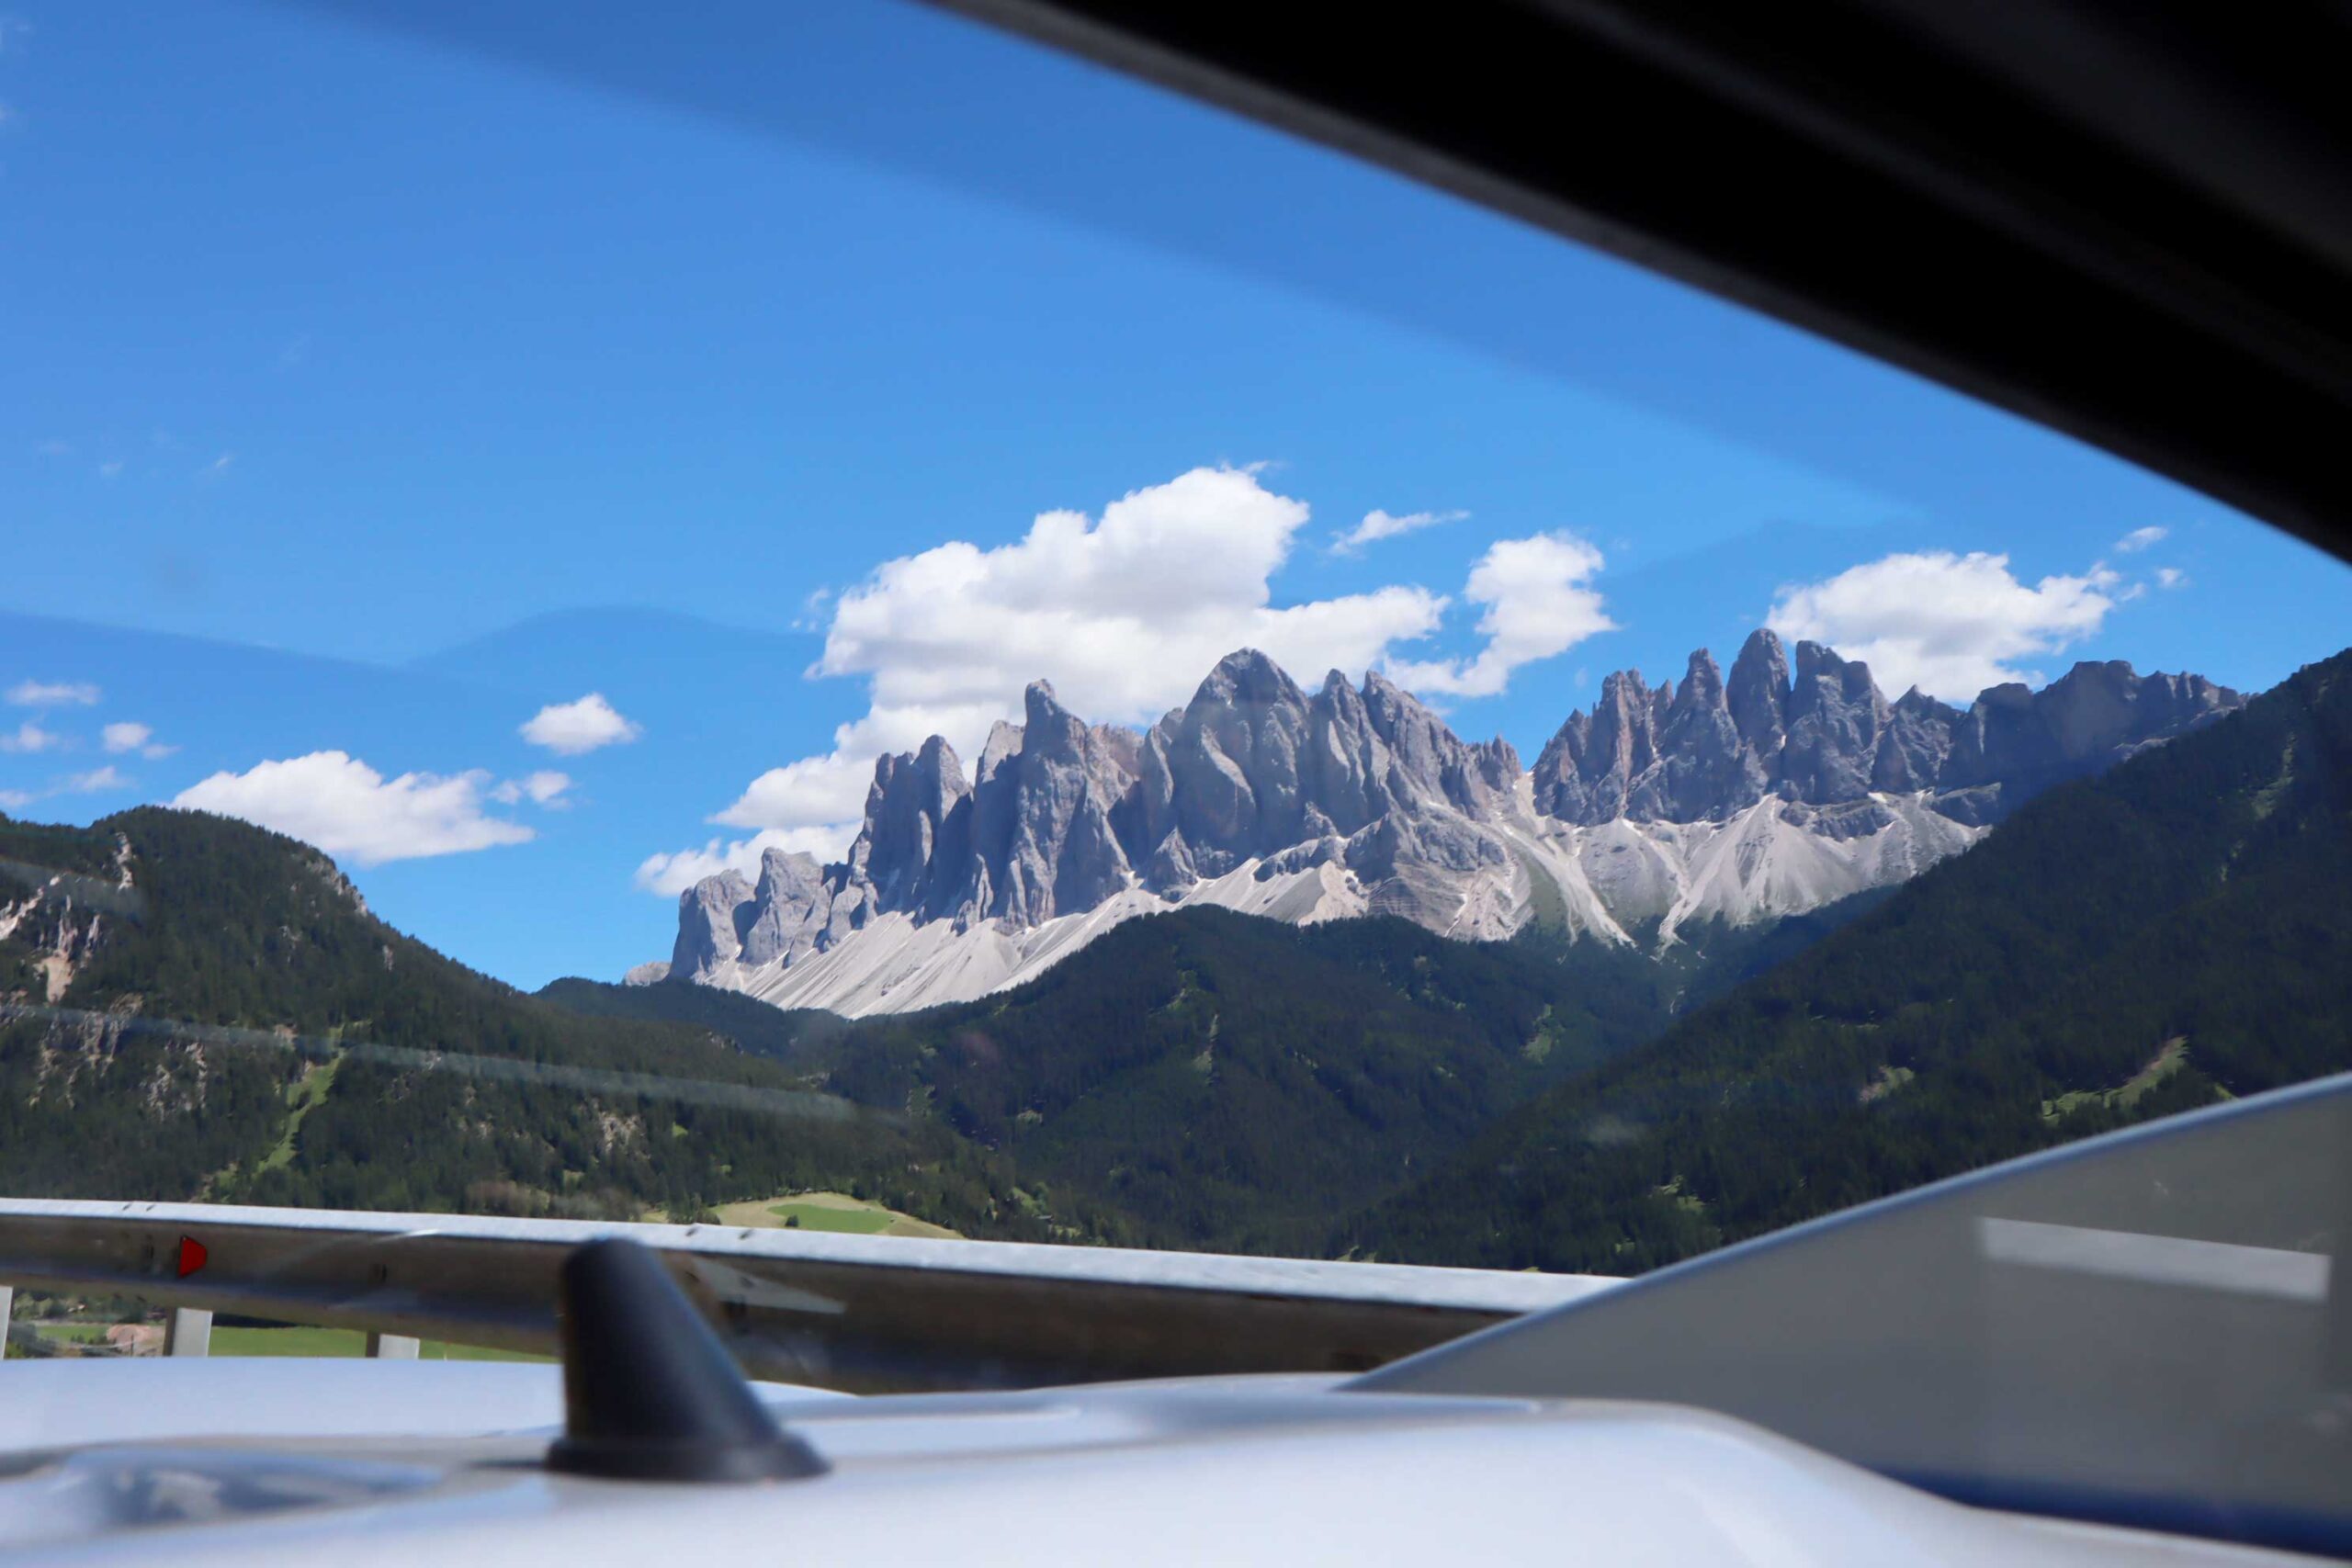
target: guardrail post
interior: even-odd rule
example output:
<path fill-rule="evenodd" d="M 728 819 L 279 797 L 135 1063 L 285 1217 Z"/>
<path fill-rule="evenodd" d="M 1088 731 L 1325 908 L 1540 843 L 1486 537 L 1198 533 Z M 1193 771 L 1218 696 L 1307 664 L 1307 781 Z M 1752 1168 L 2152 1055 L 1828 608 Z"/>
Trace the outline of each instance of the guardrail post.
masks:
<path fill-rule="evenodd" d="M 420 1352 L 420 1341 L 417 1337 L 371 1331 L 367 1334 L 365 1353 L 368 1358 L 416 1359 Z"/>
<path fill-rule="evenodd" d="M 170 1311 L 165 1333 L 164 1355 L 173 1357 L 208 1357 L 213 1314 L 207 1309 L 175 1308 Z"/>
<path fill-rule="evenodd" d="M 12 1321 L 11 1311 L 13 1304 L 14 1286 L 0 1283 L 0 1359 L 5 1359 L 6 1354 L 6 1344 L 8 1326 Z"/>

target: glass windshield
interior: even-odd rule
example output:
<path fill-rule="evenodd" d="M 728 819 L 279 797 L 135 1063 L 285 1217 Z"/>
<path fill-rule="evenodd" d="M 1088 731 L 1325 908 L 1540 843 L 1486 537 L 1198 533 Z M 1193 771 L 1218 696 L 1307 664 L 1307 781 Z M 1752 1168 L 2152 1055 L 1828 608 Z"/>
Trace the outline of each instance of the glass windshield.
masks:
<path fill-rule="evenodd" d="M 1901 372 L 1389 175 L 924 7 L 718 6 L 662 25 L 404 19 L 389 5 L 26 4 L 0 17 L 0 1195 L 757 1226 L 1630 1276 L 2018 1154 L 2352 1067 L 2346 780 L 2352 777 L 2352 571 L 2201 495 Z M 18 1291 L 9 1354 L 144 1353 L 161 1314 L 107 1293 Z M 227 1325 L 220 1348 L 359 1348 L 357 1331 Z"/>

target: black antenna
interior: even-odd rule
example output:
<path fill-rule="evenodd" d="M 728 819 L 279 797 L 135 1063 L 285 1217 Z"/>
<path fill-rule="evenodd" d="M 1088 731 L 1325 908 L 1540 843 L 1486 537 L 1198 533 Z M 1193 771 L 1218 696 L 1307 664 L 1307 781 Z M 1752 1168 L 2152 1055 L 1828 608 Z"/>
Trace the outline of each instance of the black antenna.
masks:
<path fill-rule="evenodd" d="M 582 1245 L 560 1267 L 560 1321 L 566 1399 L 566 1434 L 550 1446 L 546 1462 L 551 1470 L 602 1478 L 674 1482 L 745 1482 L 812 1476 L 828 1468 L 804 1440 L 781 1429 L 755 1394 L 709 1325 L 681 1292 L 655 1254 L 634 1241 L 609 1239 Z"/>

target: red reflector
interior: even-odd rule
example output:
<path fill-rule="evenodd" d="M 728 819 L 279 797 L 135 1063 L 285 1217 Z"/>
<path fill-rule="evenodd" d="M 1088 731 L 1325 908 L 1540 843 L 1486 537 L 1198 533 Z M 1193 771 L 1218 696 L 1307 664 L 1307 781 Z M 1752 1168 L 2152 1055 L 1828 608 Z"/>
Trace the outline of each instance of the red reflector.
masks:
<path fill-rule="evenodd" d="M 185 1278 L 203 1268 L 208 1260 L 209 1253 L 205 1245 L 189 1236 L 183 1235 L 179 1242 L 177 1270 L 178 1277 Z"/>

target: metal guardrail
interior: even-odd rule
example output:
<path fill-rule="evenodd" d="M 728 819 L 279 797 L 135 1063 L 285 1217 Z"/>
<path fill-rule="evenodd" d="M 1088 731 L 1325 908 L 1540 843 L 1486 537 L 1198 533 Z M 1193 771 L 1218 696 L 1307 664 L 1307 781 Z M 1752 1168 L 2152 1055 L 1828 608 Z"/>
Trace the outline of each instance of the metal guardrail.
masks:
<path fill-rule="evenodd" d="M 424 1337 L 553 1354 L 557 1267 L 572 1247 L 597 1237 L 626 1235 L 657 1250 L 754 1375 L 854 1392 L 1019 1386 L 1173 1375 L 1365 1370 L 1472 1331 L 1619 1284 L 1603 1278 L 696 1225 L 656 1225 L 130 1202 L 0 1200 L 0 1280 L 9 1285 L 131 1295 L 173 1309 L 166 1354 L 203 1355 L 214 1311 L 366 1331 L 373 1355 L 412 1355 Z"/>

